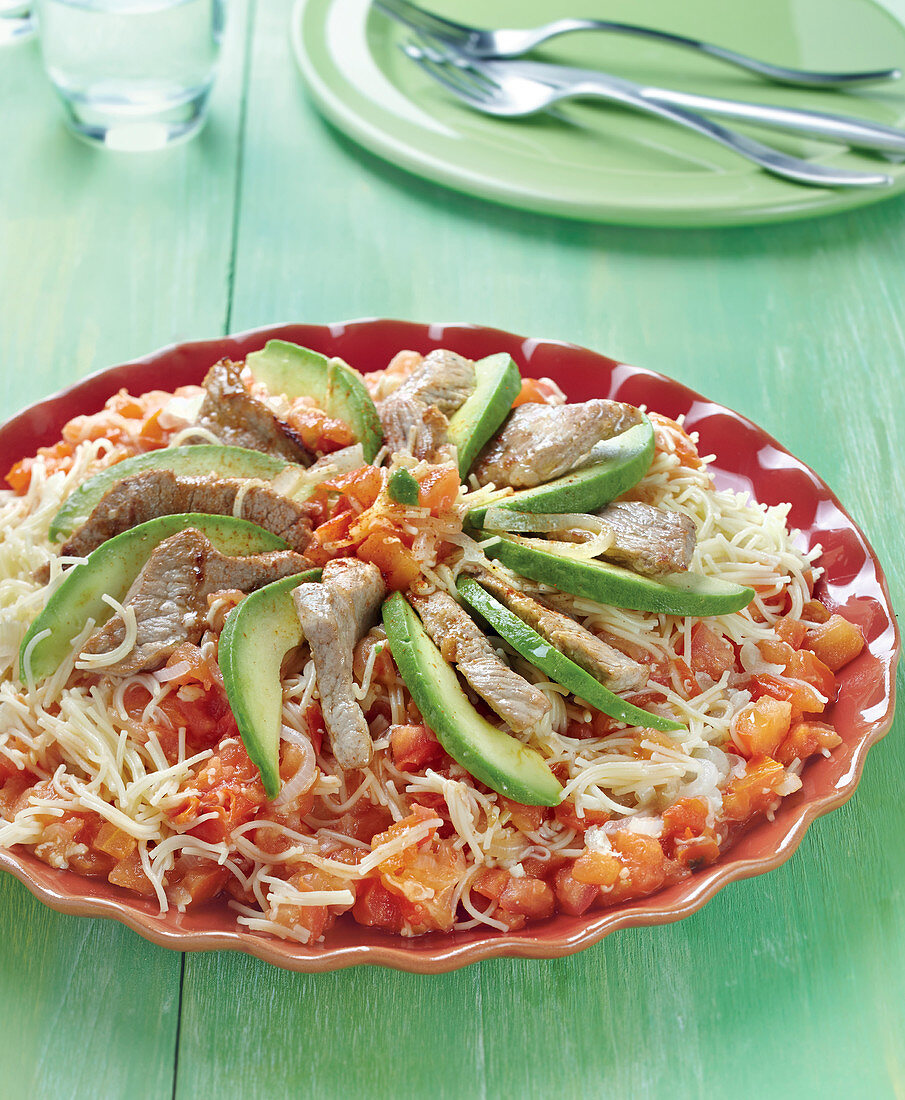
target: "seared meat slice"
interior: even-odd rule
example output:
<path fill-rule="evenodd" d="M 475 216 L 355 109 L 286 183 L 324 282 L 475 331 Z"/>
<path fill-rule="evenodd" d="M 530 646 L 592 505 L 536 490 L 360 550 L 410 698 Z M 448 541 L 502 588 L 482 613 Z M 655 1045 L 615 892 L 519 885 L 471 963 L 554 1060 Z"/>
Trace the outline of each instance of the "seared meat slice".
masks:
<path fill-rule="evenodd" d="M 614 502 L 598 513 L 614 532 L 614 542 L 602 556 L 644 574 L 657 574 L 685 571 L 689 568 L 696 544 L 696 529 L 694 521 L 684 514 L 661 509 L 639 502 Z"/>
<path fill-rule="evenodd" d="M 514 409 L 495 438 L 486 446 L 474 470 L 481 485 L 492 482 L 499 487 L 510 486 L 516 489 L 533 487 L 567 472 L 588 455 L 595 444 L 616 435 L 641 422 L 641 412 L 634 406 L 604 399 L 594 399 L 582 403 L 553 406 L 539 403 L 526 403 Z"/>
<path fill-rule="evenodd" d="M 438 647 L 444 659 L 457 665 L 459 671 L 471 686 L 512 729 L 519 732 L 532 726 L 551 709 L 550 702 L 540 690 L 506 665 L 498 656 L 484 635 L 458 603 L 445 592 L 436 591 L 426 596 L 409 595 L 409 600 L 420 616 L 429 635 Z"/>
<path fill-rule="evenodd" d="M 409 450 L 417 458 L 430 458 L 446 440 L 447 418 L 460 407 L 475 389 L 476 379 L 473 362 L 447 350 L 439 349 L 430 353 L 410 376 L 378 406 L 386 443 L 391 452 Z"/>
<path fill-rule="evenodd" d="M 303 443 L 300 437 L 288 424 L 281 420 L 261 401 L 251 396 L 240 376 L 242 365 L 224 359 L 214 365 L 208 372 L 203 382 L 206 393 L 199 412 L 198 425 L 210 432 L 222 443 L 271 453 L 308 466 L 314 457 Z"/>
<path fill-rule="evenodd" d="M 301 584 L 293 590 L 293 598 L 304 635 L 310 647 L 315 666 L 324 721 L 337 762 L 345 769 L 367 766 L 372 754 L 372 743 L 367 722 L 355 697 L 353 674 L 353 648 L 375 623 L 386 589 L 379 570 L 372 564 L 353 559 L 336 559 L 325 564 L 322 582 Z"/>
<path fill-rule="evenodd" d="M 649 678 L 648 670 L 616 649 L 603 642 L 569 616 L 549 608 L 490 572 L 482 572 L 478 579 L 490 592 L 546 639 L 551 644 L 614 692 L 636 690 L 645 686 Z"/>
<path fill-rule="evenodd" d="M 280 495 L 267 485 L 254 484 L 245 479 L 180 477 L 168 469 L 145 471 L 118 482 L 98 503 L 86 521 L 61 548 L 61 554 L 84 556 L 113 536 L 158 516 L 191 512 L 233 516 L 237 495 L 244 490 L 241 500 L 241 517 L 285 538 L 292 548 L 302 552 L 310 541 L 311 525 L 309 511 L 305 506 Z"/>
<path fill-rule="evenodd" d="M 134 647 L 114 665 L 104 665 L 103 673 L 124 676 L 161 666 L 181 642 L 197 643 L 201 640 L 208 608 L 207 595 L 230 589 L 248 593 L 271 582 L 303 571 L 312 565 L 303 556 L 292 551 L 280 551 L 243 557 L 222 555 L 205 536 L 193 528 L 188 528 L 163 541 L 156 547 L 126 595 L 123 604 L 135 611 L 137 635 Z M 122 615 L 117 613 L 87 640 L 83 654 L 110 653 L 126 639 L 126 628 Z"/>

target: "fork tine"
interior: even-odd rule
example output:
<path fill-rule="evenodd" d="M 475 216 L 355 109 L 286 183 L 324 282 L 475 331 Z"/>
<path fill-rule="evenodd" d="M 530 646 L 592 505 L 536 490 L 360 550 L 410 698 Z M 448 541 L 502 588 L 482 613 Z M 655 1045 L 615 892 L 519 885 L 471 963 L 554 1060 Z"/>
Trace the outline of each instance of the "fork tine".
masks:
<path fill-rule="evenodd" d="M 490 98 L 485 90 L 469 81 L 458 67 L 441 62 L 434 61 L 423 54 L 417 55 L 408 52 L 409 57 L 425 72 L 454 95 L 470 103 L 480 104 L 488 102 Z"/>
<path fill-rule="evenodd" d="M 421 31 L 410 38 L 404 51 L 412 60 L 421 55 L 429 60 L 468 75 L 473 81 L 475 87 L 491 94 L 500 91 L 500 85 L 488 72 L 481 62 L 467 56 L 449 43 L 440 40 L 431 34 Z"/>
<path fill-rule="evenodd" d="M 465 26 L 443 18 L 409 3 L 408 0 L 371 0 L 374 7 L 417 32 L 426 32 L 451 43 L 465 44 L 470 37 L 471 29 Z"/>

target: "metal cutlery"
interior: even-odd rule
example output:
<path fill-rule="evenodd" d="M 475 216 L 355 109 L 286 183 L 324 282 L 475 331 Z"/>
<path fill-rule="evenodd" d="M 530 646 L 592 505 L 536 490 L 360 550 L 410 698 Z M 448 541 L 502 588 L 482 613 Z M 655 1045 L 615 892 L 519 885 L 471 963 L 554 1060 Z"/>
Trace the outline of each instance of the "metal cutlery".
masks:
<path fill-rule="evenodd" d="M 681 106 L 649 99 L 644 86 L 613 76 L 593 72 L 593 79 L 565 80 L 550 74 L 548 66 L 535 65 L 532 77 L 514 70 L 510 61 L 481 61 L 458 54 L 438 55 L 429 38 L 426 49 L 414 42 L 403 47 L 408 56 L 439 84 L 473 108 L 488 114 L 508 118 L 522 117 L 546 111 L 562 100 L 583 97 L 599 98 L 664 119 L 705 136 L 765 169 L 769 173 L 802 184 L 825 187 L 877 187 L 892 184 L 892 177 L 880 172 L 863 172 L 833 167 L 791 156 L 712 121 Z"/>
<path fill-rule="evenodd" d="M 648 85 L 637 85 L 646 100 L 756 126 L 905 157 L 905 131 L 845 115 L 728 99 Z M 614 78 L 603 72 L 531 61 L 506 61 L 506 72 L 564 86 L 581 83 L 586 86 L 598 82 L 607 87 Z M 418 43 L 403 48 L 409 56 L 423 55 L 435 61 L 467 66 L 471 59 L 452 47 L 439 42 L 432 36 L 418 35 Z"/>
<path fill-rule="evenodd" d="M 817 72 L 774 65 L 704 41 L 633 24 L 589 19 L 561 19 L 533 29 L 509 29 L 489 30 L 451 21 L 420 8 L 406 0 L 372 0 L 375 7 L 413 30 L 428 34 L 476 59 L 496 59 L 520 57 L 551 38 L 578 31 L 600 31 L 629 35 L 694 50 L 777 83 L 804 87 L 843 88 L 866 83 L 898 79 L 902 72 L 896 68 L 856 72 Z"/>

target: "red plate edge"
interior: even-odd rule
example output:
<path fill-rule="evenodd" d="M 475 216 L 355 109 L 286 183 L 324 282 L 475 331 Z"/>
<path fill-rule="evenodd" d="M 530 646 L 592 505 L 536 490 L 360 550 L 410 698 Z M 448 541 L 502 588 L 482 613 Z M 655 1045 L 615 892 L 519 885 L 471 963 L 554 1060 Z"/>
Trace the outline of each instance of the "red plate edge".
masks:
<path fill-rule="evenodd" d="M 365 319 L 328 325 L 283 324 L 209 340 L 172 345 L 137 360 L 97 372 L 20 412 L 0 429 L 0 472 L 40 446 L 56 442 L 63 424 L 75 414 L 97 410 L 121 386 L 137 392 L 200 381 L 209 365 L 225 355 L 239 360 L 272 338 L 286 339 L 346 359 L 361 370 L 379 369 L 402 347 L 424 352 L 443 345 L 473 358 L 506 350 L 528 375 L 554 377 L 574 400 L 603 395 L 647 406 L 672 417 L 684 414 L 687 428 L 700 432 L 701 452 L 719 456 L 713 466 L 720 487 L 751 489 L 762 503 L 791 502 L 790 523 L 824 546 L 822 593 L 865 630 L 869 648 L 843 671 L 832 717 L 845 741 L 830 758 L 817 758 L 804 769 L 802 790 L 783 800 L 773 822 L 761 821 L 741 836 L 726 857 L 687 880 L 653 896 L 583 918 L 560 916 L 513 934 L 476 931 L 401 940 L 342 921 L 326 945 L 314 948 L 237 930 L 230 910 L 213 905 L 191 913 L 158 915 L 155 906 L 105 883 L 49 868 L 25 850 L 0 850 L 0 866 L 18 877 L 37 898 L 60 912 L 115 918 L 158 945 L 180 950 L 238 949 L 285 968 L 314 972 L 370 963 L 424 974 L 448 971 L 482 959 L 503 956 L 550 958 L 572 954 L 622 927 L 668 923 L 694 913 L 725 884 L 776 868 L 793 854 L 811 821 L 844 803 L 857 787 L 868 749 L 886 733 L 892 723 L 900 637 L 885 578 L 869 542 L 822 479 L 753 422 L 657 372 L 627 366 L 585 348 L 558 341 L 528 338 L 468 323 L 428 324 L 382 319 Z"/>

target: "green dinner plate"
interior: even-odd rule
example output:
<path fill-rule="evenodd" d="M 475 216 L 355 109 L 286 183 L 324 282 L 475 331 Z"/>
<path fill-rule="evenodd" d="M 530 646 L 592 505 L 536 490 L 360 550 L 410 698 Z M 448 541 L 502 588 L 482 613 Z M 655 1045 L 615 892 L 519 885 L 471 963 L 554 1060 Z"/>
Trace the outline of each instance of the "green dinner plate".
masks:
<path fill-rule="evenodd" d="M 292 37 L 298 63 L 320 111 L 355 142 L 395 165 L 455 189 L 520 208 L 593 221 L 646 226 L 692 226 L 749 224 L 821 215 L 873 202 L 905 190 L 905 164 L 888 164 L 893 186 L 881 189 L 833 190 L 796 185 L 773 177 L 703 137 L 662 121 L 598 102 L 562 105 L 560 115 L 502 121 L 470 110 L 431 81 L 398 48 L 409 34 L 363 0 L 300 0 L 293 14 Z M 706 39 L 776 63 L 818 69 L 905 68 L 905 27 L 892 11 L 905 16 L 905 0 L 886 0 L 889 11 L 872 0 L 621 0 L 595 4 L 587 0 L 429 0 L 437 13 L 475 25 L 534 26 L 565 14 L 586 15 L 645 24 Z M 854 92 L 810 91 L 779 87 L 690 51 L 611 34 L 581 33 L 554 40 L 535 53 L 537 58 L 600 69 L 638 81 L 742 99 L 847 113 L 891 125 L 905 126 L 905 82 L 877 85 Z M 752 134 L 794 155 L 837 166 L 876 169 L 879 159 L 825 143 L 751 130 Z"/>

